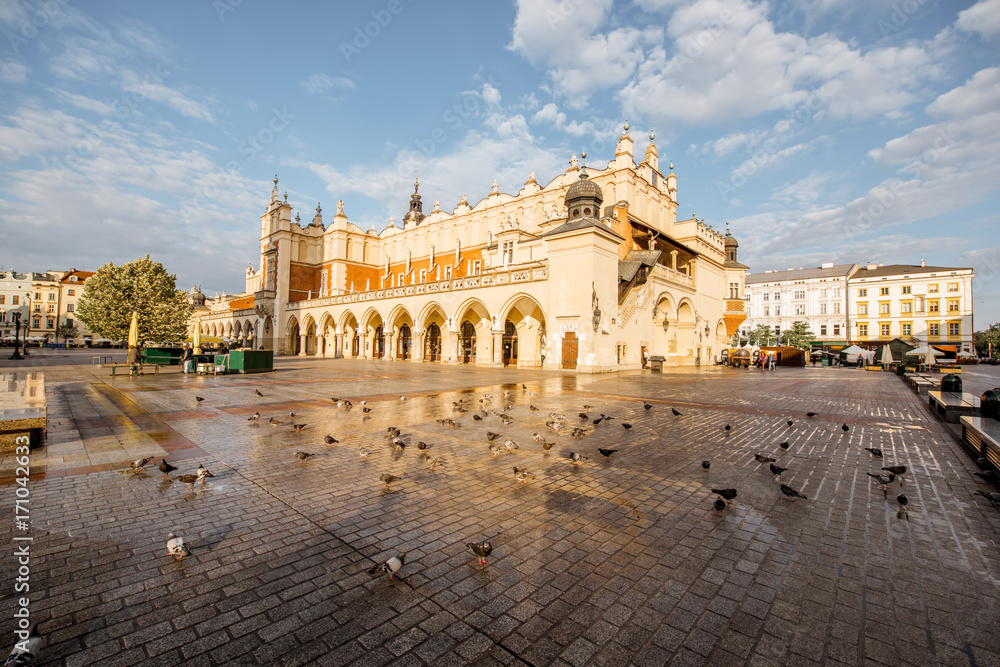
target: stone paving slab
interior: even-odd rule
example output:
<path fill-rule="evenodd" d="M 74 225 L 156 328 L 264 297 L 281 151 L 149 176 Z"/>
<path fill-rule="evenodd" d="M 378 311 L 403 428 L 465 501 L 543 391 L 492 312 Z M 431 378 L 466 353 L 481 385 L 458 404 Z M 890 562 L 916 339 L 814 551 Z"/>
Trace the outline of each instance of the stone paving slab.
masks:
<path fill-rule="evenodd" d="M 111 383 L 73 368 L 48 369 L 60 429 L 48 441 L 60 454 L 31 453 L 49 466 L 31 479 L 31 530 L 18 531 L 11 519 L 0 521 L 0 542 L 29 534 L 31 541 L 31 616 L 47 639 L 40 664 L 53 665 L 491 665 L 810 665 L 1000 665 L 999 510 L 972 491 L 989 489 L 971 474 L 977 467 L 896 375 L 829 368 L 784 369 L 771 373 L 715 368 L 590 376 L 546 372 L 325 360 L 279 359 L 275 374 L 230 377 L 167 375 Z M 190 490 L 153 469 L 138 475 L 115 472 L 135 452 L 157 449 L 187 474 L 203 463 L 216 476 Z M 4 547 L 1 636 L 12 638 L 14 547 Z M 785 502 L 776 482 L 752 457 L 761 451 L 789 469 L 781 479 L 810 498 Z M 69 459 L 109 439 L 121 453 L 117 462 L 80 466 Z M 398 551 L 408 554 L 398 582 L 366 571 Z M 865 473 L 892 463 L 909 469 L 886 493 Z M 165 553 L 166 532 L 184 536 L 193 556 L 177 562 Z M 492 413 L 479 422 L 471 418 L 485 394 L 514 421 L 506 426 Z M 737 487 L 736 501 L 717 517 L 710 488 Z M 488 539 L 495 545 L 489 565 L 480 567 L 465 543 Z M 514 452 L 491 456 L 487 430 L 518 444 Z M 398 427 L 406 446 L 400 453 L 384 439 L 388 427 Z M 567 427 L 556 433 L 543 424 L 550 412 L 564 415 Z M 0 494 L 12 507 L 16 485 L 7 478 Z M 555 444 L 547 453 L 531 438 L 536 431 Z M 535 475 L 522 485 L 513 476 L 515 465 Z M 351 398 L 353 409 L 337 409 L 330 396 Z M 906 514 L 897 512 L 900 489 L 910 498 Z M 9 459 L 0 459 L 0 477 L 14 474 Z M 875 460 L 863 447 L 881 447 L 886 461 Z M 383 490 L 381 472 L 401 477 Z M 572 450 L 589 457 L 574 465 L 567 456 Z M 568 433 L 577 424 L 587 431 L 579 440 Z M 606 459 L 597 447 L 619 450 Z M 315 454 L 300 463 L 296 450 Z"/>

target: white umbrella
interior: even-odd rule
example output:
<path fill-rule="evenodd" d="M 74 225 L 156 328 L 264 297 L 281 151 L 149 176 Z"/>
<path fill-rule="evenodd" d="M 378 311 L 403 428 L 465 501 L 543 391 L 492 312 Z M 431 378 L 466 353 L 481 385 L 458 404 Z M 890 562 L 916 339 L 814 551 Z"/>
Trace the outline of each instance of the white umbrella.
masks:
<path fill-rule="evenodd" d="M 893 356 L 889 345 L 885 345 L 881 348 L 879 360 L 881 364 L 886 365 L 892 364 L 896 361 Z"/>
<path fill-rule="evenodd" d="M 905 355 L 925 355 L 942 356 L 944 353 L 938 350 L 925 345 L 906 352 Z"/>

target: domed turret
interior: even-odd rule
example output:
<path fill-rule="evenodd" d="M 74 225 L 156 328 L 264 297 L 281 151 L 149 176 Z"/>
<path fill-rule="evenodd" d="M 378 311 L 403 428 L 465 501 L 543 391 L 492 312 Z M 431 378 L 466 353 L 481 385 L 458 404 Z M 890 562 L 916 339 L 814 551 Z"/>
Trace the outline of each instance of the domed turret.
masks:
<path fill-rule="evenodd" d="M 205 306 L 206 297 L 201 291 L 199 286 L 193 286 L 189 293 L 189 297 L 192 303 L 196 306 Z"/>
<path fill-rule="evenodd" d="M 603 200 L 603 194 L 600 187 L 588 178 L 584 164 L 578 179 L 567 189 L 565 203 L 569 210 L 569 220 L 585 217 L 600 218 L 600 207 Z M 586 158 L 586 152 L 581 157 Z"/>

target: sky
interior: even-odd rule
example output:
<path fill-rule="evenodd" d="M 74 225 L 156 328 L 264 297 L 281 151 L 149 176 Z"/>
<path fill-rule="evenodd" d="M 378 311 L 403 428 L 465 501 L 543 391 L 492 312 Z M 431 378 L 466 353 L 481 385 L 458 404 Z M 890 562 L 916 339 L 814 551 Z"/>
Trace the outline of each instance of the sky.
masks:
<path fill-rule="evenodd" d="M 149 255 L 177 277 L 178 288 L 200 285 L 206 295 L 243 292 L 246 265 L 259 266 L 259 224 L 275 177 L 305 224 L 320 203 L 328 224 L 340 199 L 352 223 L 379 231 L 406 212 L 416 173 L 425 206 L 453 210 L 464 193 L 474 206 L 498 180 L 501 192 L 516 193 L 532 171 L 543 185 L 563 171 L 572 155 L 587 151 L 589 166 L 604 167 L 627 118 L 639 160 L 653 131 L 662 164 L 672 160 L 678 179 L 679 218 L 697 217 L 720 230 L 728 223 L 752 272 L 855 261 L 973 267 L 976 329 L 1000 320 L 1000 0 L 814 0 L 758 2 L 751 0 L 533 0 L 481 3 L 403 0 L 339 3 L 211 0 L 140 3 L 122 0 L 0 0 L 0 266 L 5 270 L 95 269 Z"/>

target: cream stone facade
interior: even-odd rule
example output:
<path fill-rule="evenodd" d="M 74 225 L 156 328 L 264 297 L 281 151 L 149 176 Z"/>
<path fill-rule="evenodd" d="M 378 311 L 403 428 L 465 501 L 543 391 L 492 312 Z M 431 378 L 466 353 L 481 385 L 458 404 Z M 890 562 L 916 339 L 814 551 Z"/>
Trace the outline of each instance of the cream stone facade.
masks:
<path fill-rule="evenodd" d="M 664 356 L 667 364 L 708 363 L 717 357 L 745 316 L 741 292 L 747 267 L 736 261 L 737 240 L 696 219 L 677 220 L 677 180 L 672 163 L 666 176 L 660 170 L 652 134 L 643 161 L 636 163 L 627 123 L 613 157 L 602 170 L 584 165 L 573 156 L 566 171 L 543 186 L 531 174 L 516 194 L 502 193 L 496 181 L 487 197 L 471 205 L 465 195 L 451 213 L 435 208 L 425 215 L 418 182 L 399 227 L 392 220 L 383 231 L 363 230 L 350 221 L 340 201 L 330 224 L 324 224 L 319 205 L 311 222 L 303 225 L 275 184 L 261 220 L 260 265 L 247 268 L 245 294 L 208 299 L 193 289 L 196 308 L 188 328 L 200 320 L 203 335 L 228 338 L 236 345 L 275 350 L 276 354 L 547 368 L 599 372 L 641 367 L 644 354 Z"/>

